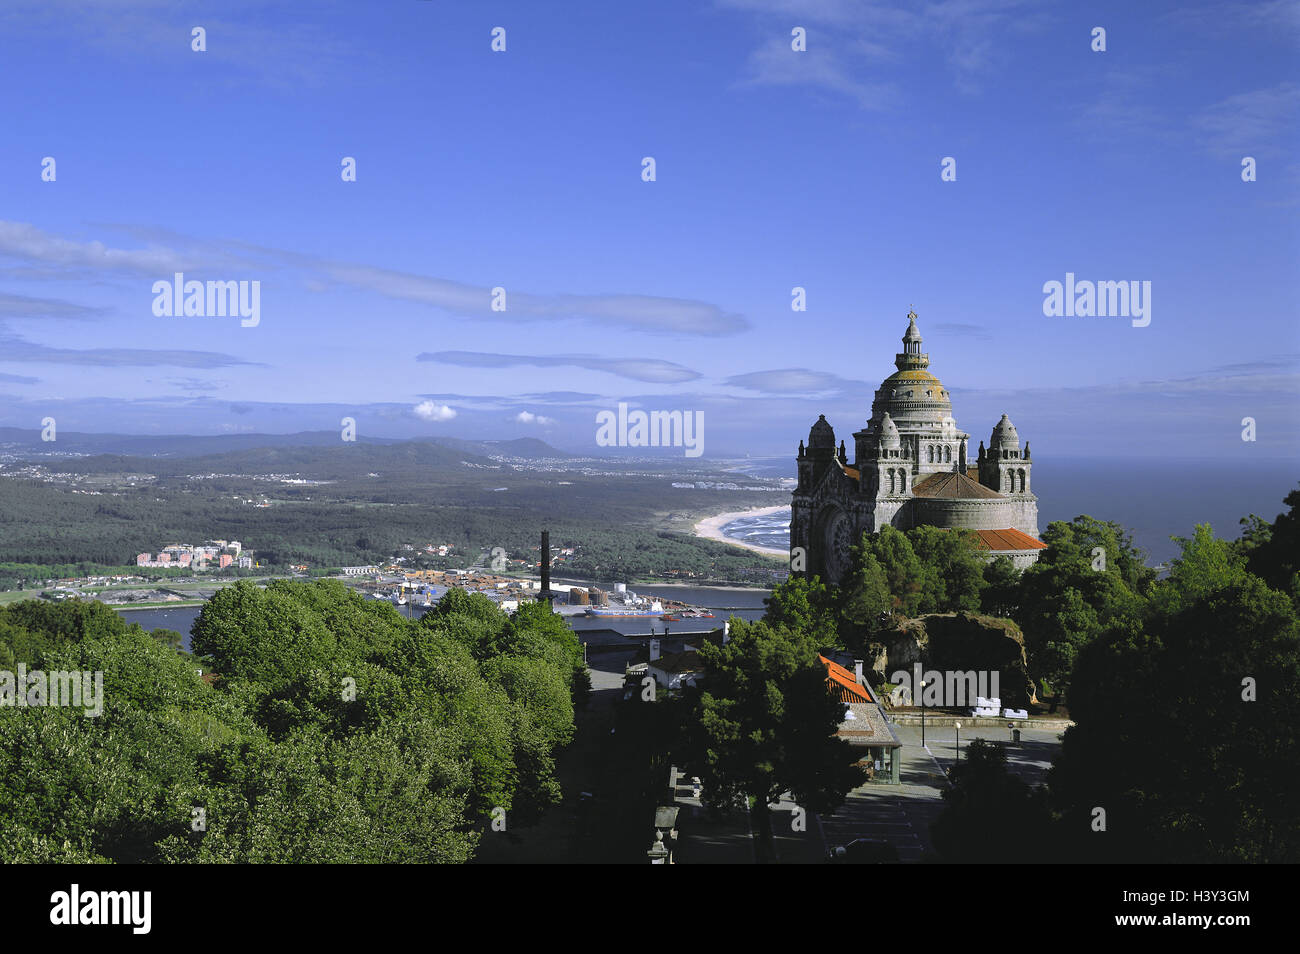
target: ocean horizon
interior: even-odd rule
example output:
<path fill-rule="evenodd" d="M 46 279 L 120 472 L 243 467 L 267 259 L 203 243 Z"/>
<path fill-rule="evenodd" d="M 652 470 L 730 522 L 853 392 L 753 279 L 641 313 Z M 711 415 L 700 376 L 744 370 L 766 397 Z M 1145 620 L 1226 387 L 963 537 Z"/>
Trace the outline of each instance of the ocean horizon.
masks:
<path fill-rule="evenodd" d="M 1046 456 L 1034 459 L 1030 489 L 1038 496 L 1040 535 L 1053 521 L 1068 521 L 1081 514 L 1118 523 L 1129 531 L 1135 544 L 1145 552 L 1148 565 L 1167 563 L 1181 552 L 1171 537 L 1189 537 L 1198 523 L 1209 523 L 1219 538 L 1234 539 L 1240 537 L 1240 520 L 1253 513 L 1270 522 L 1286 509 L 1282 499 L 1300 483 L 1300 461 L 1275 459 L 1253 462 L 1194 459 L 1101 461 L 1091 458 L 1065 459 Z M 789 505 L 783 511 L 761 516 L 745 516 L 729 522 L 721 528 L 722 535 L 735 541 L 789 550 Z M 745 462 L 745 472 L 766 476 L 793 475 L 794 465 L 791 459 L 765 458 Z"/>

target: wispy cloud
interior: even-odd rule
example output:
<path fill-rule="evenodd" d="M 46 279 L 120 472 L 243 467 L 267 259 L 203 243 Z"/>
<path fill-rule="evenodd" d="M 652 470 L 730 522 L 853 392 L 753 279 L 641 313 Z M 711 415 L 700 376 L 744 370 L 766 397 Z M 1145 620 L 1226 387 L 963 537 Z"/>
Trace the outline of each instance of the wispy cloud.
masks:
<path fill-rule="evenodd" d="M 74 349 L 50 346 L 32 342 L 0 329 L 0 360 L 7 362 L 53 363 L 69 365 L 108 367 L 147 366 L 165 366 L 209 369 L 242 365 L 259 365 L 224 353 L 200 351 L 128 348 L 100 348 Z"/>
<path fill-rule="evenodd" d="M 854 381 L 829 373 L 802 368 L 792 368 L 752 372 L 731 376 L 725 380 L 725 384 L 770 394 L 813 394 L 839 391 L 857 387 L 866 387 L 862 382 Z"/>
<path fill-rule="evenodd" d="M 1095 82 L 1095 91 L 1089 100 L 1073 111 L 1072 127 L 1079 136 L 1090 141 L 1116 145 L 1146 147 L 1152 139 L 1171 141 L 1183 134 L 1174 119 L 1159 105 L 1169 97 L 1161 85 L 1168 82 L 1167 72 L 1153 64 L 1143 65 L 1126 64 L 1122 67 L 1112 67 L 1101 70 Z"/>
<path fill-rule="evenodd" d="M 1207 107 L 1193 118 L 1193 126 L 1199 133 L 1206 148 L 1218 157 L 1275 156 L 1283 150 L 1283 140 L 1294 136 L 1297 118 L 1300 114 L 1300 84 L 1288 81 L 1270 87 L 1236 94 Z"/>
<path fill-rule="evenodd" d="M 547 367 L 575 367 L 606 373 L 633 380 L 656 383 L 678 383 L 701 378 L 699 373 L 671 362 L 657 359 L 638 358 L 634 359 L 614 359 L 593 355 L 566 355 L 534 356 L 457 351 L 418 354 L 416 361 L 440 363 L 464 367 L 499 368 L 522 366 Z"/>
<path fill-rule="evenodd" d="M 223 382 L 216 382 L 204 379 L 188 377 L 166 379 L 167 384 L 179 390 L 192 393 L 211 393 L 227 387 Z"/>
<path fill-rule="evenodd" d="M 767 36 L 749 56 L 744 85 L 812 85 L 854 98 L 865 109 L 881 109 L 901 100 L 892 76 L 900 59 L 938 60 L 950 70 L 955 88 L 964 93 L 978 92 L 982 77 L 1012 56 L 1006 35 L 1036 31 L 1044 26 L 1046 14 L 1037 0 L 941 0 L 913 5 L 873 0 L 718 0 L 719 6 L 748 13 Z M 806 51 L 792 51 L 790 31 L 795 24 L 808 30 Z"/>
<path fill-rule="evenodd" d="M 181 256 L 171 250 L 155 247 L 140 249 L 124 249 L 112 248 L 99 241 L 81 241 L 54 236 L 28 223 L 0 221 L 0 254 L 49 266 L 80 268 L 113 272 L 132 272 L 143 275 L 158 275 L 195 266 L 195 260 Z"/>
<path fill-rule="evenodd" d="M 367 266 L 333 264 L 326 267 L 331 278 L 394 299 L 418 302 L 461 316 L 487 320 L 523 322 L 577 320 L 649 332 L 694 334 L 707 336 L 732 334 L 745 330 L 750 324 L 742 315 L 728 313 L 715 305 L 694 300 L 627 294 L 603 295 L 540 295 L 505 287 L 505 310 L 494 310 L 492 288 Z"/>
<path fill-rule="evenodd" d="M 337 74 L 344 62 L 367 54 L 339 34 L 299 15 L 291 30 L 274 21 L 277 7 L 297 14 L 300 4 L 271 0 L 227 0 L 205 9 L 175 0 L 103 0 L 89 5 L 82 0 L 7 0 L 0 10 L 0 27 L 6 35 L 73 35 L 97 51 L 153 67 L 189 65 L 197 70 L 216 66 L 218 83 L 231 84 L 246 81 L 284 93 L 300 92 L 302 85 L 318 86 Z M 209 36 L 206 51 L 199 55 L 191 49 L 191 29 L 201 25 Z"/>
<path fill-rule="evenodd" d="M 38 298 L 10 294 L 0 293 L 0 319 L 22 319 L 26 318 L 86 320 L 106 313 L 107 309 L 82 305 L 56 299 Z"/>
<path fill-rule="evenodd" d="M 985 340 L 990 340 L 993 336 L 989 330 L 983 326 L 969 323 L 936 323 L 931 326 L 939 336 L 962 337 L 968 337 Z"/>
<path fill-rule="evenodd" d="M 766 41 L 749 55 L 747 75 L 740 85 L 756 85 L 784 86 L 805 85 L 823 88 L 852 97 L 862 108 L 873 110 L 886 108 L 898 99 L 898 89 L 893 82 L 868 82 L 854 75 L 855 69 L 849 57 L 828 45 L 818 45 L 820 35 L 814 38 L 814 46 L 796 55 L 791 49 L 789 36 L 778 35 Z"/>
<path fill-rule="evenodd" d="M 523 289 L 505 287 L 504 310 L 493 310 L 494 289 L 437 277 L 338 261 L 240 242 L 193 239 L 165 229 L 117 224 L 103 226 L 149 244 L 142 248 L 115 248 L 97 240 L 87 241 L 56 236 L 28 223 L 0 221 L 0 257 L 16 258 L 31 266 L 66 270 L 56 277 L 72 280 L 71 270 L 79 270 L 82 279 L 122 274 L 168 279 L 174 272 L 281 268 L 296 269 L 310 289 L 324 292 L 342 284 L 394 300 L 419 303 L 461 317 L 482 320 L 529 323 L 575 321 L 611 328 L 662 334 L 721 336 L 741 333 L 751 326 L 745 317 L 704 301 L 638 294 L 536 294 Z"/>

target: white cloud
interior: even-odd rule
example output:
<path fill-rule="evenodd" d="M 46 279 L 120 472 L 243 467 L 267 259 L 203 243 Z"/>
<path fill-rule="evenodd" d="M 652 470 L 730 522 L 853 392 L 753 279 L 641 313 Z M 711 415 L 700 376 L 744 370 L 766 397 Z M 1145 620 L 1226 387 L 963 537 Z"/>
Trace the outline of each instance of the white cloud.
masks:
<path fill-rule="evenodd" d="M 552 425 L 556 423 L 554 419 L 533 413 L 525 410 L 518 413 L 515 418 L 516 423 L 530 425 L 534 424 L 543 427 Z"/>
<path fill-rule="evenodd" d="M 413 410 L 416 416 L 426 421 L 439 422 L 451 420 L 457 416 L 457 412 L 452 408 L 446 405 L 439 405 L 429 399 L 416 405 Z"/>

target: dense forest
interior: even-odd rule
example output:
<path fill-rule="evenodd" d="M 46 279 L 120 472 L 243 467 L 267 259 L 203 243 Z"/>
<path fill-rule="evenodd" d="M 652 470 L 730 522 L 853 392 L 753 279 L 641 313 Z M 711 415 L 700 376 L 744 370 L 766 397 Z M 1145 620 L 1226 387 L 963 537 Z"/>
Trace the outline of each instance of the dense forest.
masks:
<path fill-rule="evenodd" d="M 527 825 L 559 799 L 553 759 L 574 733 L 574 705 L 584 705 L 589 684 L 577 637 L 543 605 L 529 604 L 509 618 L 483 596 L 453 592 L 419 622 L 406 620 L 387 605 L 363 600 L 336 582 L 276 582 L 263 590 L 243 582 L 208 601 L 193 629 L 193 660 L 98 603 L 25 601 L 0 608 L 0 670 L 98 671 L 103 673 L 102 713 L 90 718 L 79 707 L 15 707 L 12 684 L 0 713 L 0 862 L 464 862 L 485 834 Z"/>

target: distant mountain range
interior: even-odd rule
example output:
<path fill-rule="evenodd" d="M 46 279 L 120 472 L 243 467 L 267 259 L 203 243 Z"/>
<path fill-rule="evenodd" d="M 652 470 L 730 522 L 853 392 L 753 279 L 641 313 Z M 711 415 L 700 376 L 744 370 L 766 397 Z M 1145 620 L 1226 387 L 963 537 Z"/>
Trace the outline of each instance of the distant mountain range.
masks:
<path fill-rule="evenodd" d="M 278 463 L 272 470 L 291 469 L 286 464 L 296 459 L 320 460 L 318 455 L 297 455 L 291 452 L 296 449 L 344 449 L 360 447 L 408 447 L 407 460 L 422 455 L 430 462 L 442 459 L 458 462 L 466 455 L 481 458 L 501 456 L 529 459 L 572 457 L 536 438 L 490 441 L 477 441 L 452 438 L 431 438 L 407 440 L 361 437 L 354 443 L 343 442 L 338 431 L 313 431 L 288 434 L 240 434 L 207 436 L 179 435 L 146 436 L 59 431 L 55 442 L 42 442 L 40 430 L 0 427 L 0 450 L 20 456 L 47 456 L 51 454 L 111 455 L 122 458 L 135 458 L 189 460 L 217 455 L 237 455 L 241 452 L 259 452 L 247 456 L 250 462 Z M 455 452 L 453 458 L 438 454 L 435 450 Z"/>

